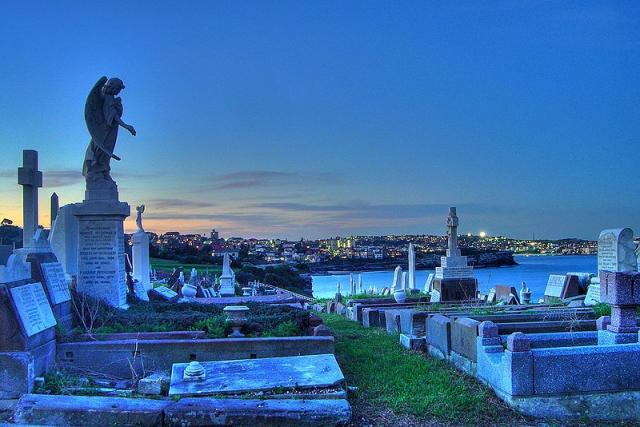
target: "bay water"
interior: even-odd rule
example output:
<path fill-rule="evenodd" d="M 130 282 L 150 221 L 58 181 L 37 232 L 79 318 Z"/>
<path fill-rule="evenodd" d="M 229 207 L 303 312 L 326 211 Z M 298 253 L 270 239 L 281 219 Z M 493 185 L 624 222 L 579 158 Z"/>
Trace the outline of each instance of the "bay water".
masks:
<path fill-rule="evenodd" d="M 597 273 L 597 256 L 593 255 L 557 256 L 542 256 L 532 255 L 513 257 L 519 265 L 506 267 L 474 269 L 475 275 L 479 283 L 479 288 L 482 293 L 488 293 L 489 289 L 497 285 L 508 285 L 515 286 L 519 291 L 521 282 L 525 282 L 532 292 L 532 303 L 543 297 L 545 288 L 550 274 L 565 274 L 569 272 L 576 272 Z M 315 297 L 320 298 L 334 297 L 336 291 L 336 283 L 340 282 L 343 295 L 347 295 L 349 291 L 349 274 L 333 275 L 313 276 L 313 293 Z M 373 272 L 362 272 L 363 285 L 366 290 L 375 285 L 379 291 L 385 287 L 391 287 L 393 276 L 393 271 L 377 271 Z M 427 278 L 430 273 L 435 273 L 435 270 L 417 270 L 416 275 L 416 283 L 418 288 L 423 290 Z M 355 272 L 354 276 L 356 281 L 359 273 Z"/>

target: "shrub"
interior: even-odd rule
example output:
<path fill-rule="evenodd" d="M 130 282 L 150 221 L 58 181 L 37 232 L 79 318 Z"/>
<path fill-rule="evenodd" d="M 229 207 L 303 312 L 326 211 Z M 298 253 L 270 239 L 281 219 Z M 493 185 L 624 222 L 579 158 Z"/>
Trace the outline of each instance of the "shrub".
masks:
<path fill-rule="evenodd" d="M 261 336 L 268 337 L 284 337 L 295 336 L 300 335 L 300 329 L 297 323 L 293 321 L 289 320 L 279 324 L 273 328 L 265 331 Z"/>

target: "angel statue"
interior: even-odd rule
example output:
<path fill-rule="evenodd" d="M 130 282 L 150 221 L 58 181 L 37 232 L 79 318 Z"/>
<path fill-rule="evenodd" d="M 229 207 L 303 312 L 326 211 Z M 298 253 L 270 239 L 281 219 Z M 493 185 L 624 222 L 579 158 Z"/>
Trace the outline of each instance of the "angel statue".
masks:
<path fill-rule="evenodd" d="M 125 88 L 123 82 L 117 78 L 108 78 L 103 76 L 96 83 L 88 95 L 85 107 L 85 119 L 87 127 L 91 136 L 91 140 L 87 148 L 83 167 L 83 171 L 87 184 L 87 189 L 91 188 L 117 190 L 116 185 L 110 175 L 110 159 L 121 160 L 114 152 L 119 126 L 123 127 L 135 137 L 136 133 L 134 127 L 123 122 L 121 118 L 123 111 L 121 98 L 117 96 L 121 90 Z"/>
<path fill-rule="evenodd" d="M 141 205 L 136 207 L 137 214 L 136 221 L 137 228 L 136 232 L 144 232 L 144 229 L 142 223 L 142 214 L 144 213 L 145 209 L 145 205 L 143 204 Z"/>

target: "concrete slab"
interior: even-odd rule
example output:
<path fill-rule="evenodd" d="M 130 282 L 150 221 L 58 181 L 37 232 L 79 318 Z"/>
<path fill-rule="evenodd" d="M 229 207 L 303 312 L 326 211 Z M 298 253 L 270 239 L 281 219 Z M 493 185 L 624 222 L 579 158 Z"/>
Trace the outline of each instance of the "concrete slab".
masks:
<path fill-rule="evenodd" d="M 169 395 L 192 396 L 200 396 L 226 394 L 235 394 L 282 389 L 317 389 L 337 387 L 344 387 L 345 379 L 333 354 L 323 354 L 319 355 L 211 362 L 201 362 L 206 372 L 206 379 L 202 381 L 184 381 L 183 376 L 186 363 L 173 364 Z"/>
<path fill-rule="evenodd" d="M 174 426 L 256 425 L 265 426 L 316 426 L 345 425 L 351 420 L 351 408 L 346 400 L 295 400 L 291 399 L 271 400 L 230 399 L 184 398 L 165 410 L 165 426 Z"/>

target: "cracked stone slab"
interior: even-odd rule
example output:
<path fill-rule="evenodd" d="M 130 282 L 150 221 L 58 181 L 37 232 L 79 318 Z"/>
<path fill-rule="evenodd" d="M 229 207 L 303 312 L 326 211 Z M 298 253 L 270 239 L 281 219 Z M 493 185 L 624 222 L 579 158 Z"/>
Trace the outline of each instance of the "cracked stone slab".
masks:
<path fill-rule="evenodd" d="M 201 362 L 206 372 L 206 379 L 202 381 L 186 382 L 182 379 L 186 363 L 173 363 L 169 395 L 192 396 L 200 396 L 224 394 L 236 394 L 284 389 L 320 389 L 340 387 L 344 387 L 345 381 L 344 376 L 333 354 L 313 355 L 225 361 Z"/>

